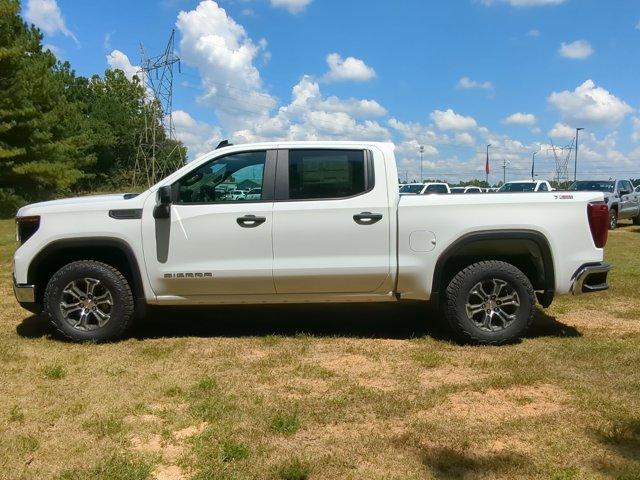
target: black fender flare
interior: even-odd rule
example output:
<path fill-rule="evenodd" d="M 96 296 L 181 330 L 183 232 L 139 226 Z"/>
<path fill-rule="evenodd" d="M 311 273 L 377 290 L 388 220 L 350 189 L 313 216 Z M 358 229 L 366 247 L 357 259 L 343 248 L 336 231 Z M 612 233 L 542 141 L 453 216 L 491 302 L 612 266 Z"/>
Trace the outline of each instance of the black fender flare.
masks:
<path fill-rule="evenodd" d="M 35 285 L 37 280 L 37 275 L 42 265 L 46 263 L 49 258 L 64 250 L 71 250 L 75 248 L 99 248 L 101 247 L 114 248 L 123 253 L 129 266 L 133 282 L 132 288 L 137 299 L 143 302 L 145 301 L 144 286 L 140 269 L 140 265 L 133 249 L 128 242 L 120 238 L 114 237 L 105 237 L 98 236 L 94 237 L 89 237 L 62 239 L 52 241 L 41 249 L 34 257 L 29 265 L 27 274 L 28 282 Z"/>
<path fill-rule="evenodd" d="M 437 305 L 442 295 L 441 289 L 446 265 L 449 260 L 455 257 L 465 248 L 474 243 L 510 240 L 522 240 L 532 242 L 540 249 L 544 271 L 544 291 L 537 294 L 538 300 L 542 306 L 547 307 L 551 304 L 555 293 L 555 274 L 552 251 L 547 238 L 539 231 L 523 229 L 509 230 L 476 231 L 466 234 L 460 237 L 448 246 L 439 257 L 435 266 L 432 287 L 431 298 Z"/>

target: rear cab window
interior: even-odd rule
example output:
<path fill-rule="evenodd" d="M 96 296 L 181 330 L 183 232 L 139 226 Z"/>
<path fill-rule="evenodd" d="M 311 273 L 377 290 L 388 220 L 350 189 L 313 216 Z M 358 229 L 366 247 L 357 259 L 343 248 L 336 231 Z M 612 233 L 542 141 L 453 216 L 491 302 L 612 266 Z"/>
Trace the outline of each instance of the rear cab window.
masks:
<path fill-rule="evenodd" d="M 370 190 L 373 186 L 373 166 L 369 158 L 369 152 L 363 150 L 313 149 L 290 149 L 288 153 L 288 186 L 286 190 L 287 199 L 292 200 L 334 199 L 347 198 L 362 194 Z"/>

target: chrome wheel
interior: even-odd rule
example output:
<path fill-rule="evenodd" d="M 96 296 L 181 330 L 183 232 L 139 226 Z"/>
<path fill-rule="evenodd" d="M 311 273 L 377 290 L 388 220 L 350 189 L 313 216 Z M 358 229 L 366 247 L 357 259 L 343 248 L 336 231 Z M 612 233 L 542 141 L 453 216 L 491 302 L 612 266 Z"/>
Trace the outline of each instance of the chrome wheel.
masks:
<path fill-rule="evenodd" d="M 107 287 L 99 280 L 91 278 L 81 278 L 71 282 L 63 289 L 60 304 L 60 310 L 65 321 L 75 329 L 83 331 L 94 330 L 102 327 L 108 323 L 111 317 L 113 305 L 113 298 L 111 293 Z"/>
<path fill-rule="evenodd" d="M 469 292 L 466 304 L 466 311 L 468 319 L 472 321 L 481 330 L 493 332 L 505 329 L 516 319 L 517 310 L 520 306 L 520 300 L 517 291 L 507 282 L 500 279 L 494 278 L 489 280 L 478 282 Z"/>

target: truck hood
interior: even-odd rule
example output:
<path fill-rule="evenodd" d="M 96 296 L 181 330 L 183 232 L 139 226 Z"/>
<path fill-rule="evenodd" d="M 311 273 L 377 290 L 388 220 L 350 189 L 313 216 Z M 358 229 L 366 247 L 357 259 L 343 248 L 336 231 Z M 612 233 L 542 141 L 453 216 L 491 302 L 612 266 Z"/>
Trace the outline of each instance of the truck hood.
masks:
<path fill-rule="evenodd" d="M 75 210 L 82 210 L 105 207 L 112 208 L 126 208 L 131 204 L 131 208 L 135 208 L 134 202 L 141 195 L 120 193 L 119 194 L 92 195 L 77 197 L 65 198 L 35 203 L 24 206 L 18 210 L 17 216 L 21 216 L 36 215 L 42 213 Z"/>

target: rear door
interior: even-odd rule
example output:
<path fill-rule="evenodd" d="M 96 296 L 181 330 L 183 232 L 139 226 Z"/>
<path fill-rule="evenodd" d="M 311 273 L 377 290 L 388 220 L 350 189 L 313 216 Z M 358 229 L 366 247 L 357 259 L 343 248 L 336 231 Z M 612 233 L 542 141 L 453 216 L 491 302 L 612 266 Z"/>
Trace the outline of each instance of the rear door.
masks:
<path fill-rule="evenodd" d="M 358 293 L 373 292 L 386 286 L 390 278 L 390 209 L 388 203 L 384 161 L 381 153 L 374 155 L 373 151 L 359 149 L 314 149 L 278 150 L 275 197 L 273 213 L 274 280 L 277 294 L 316 293 Z"/>

